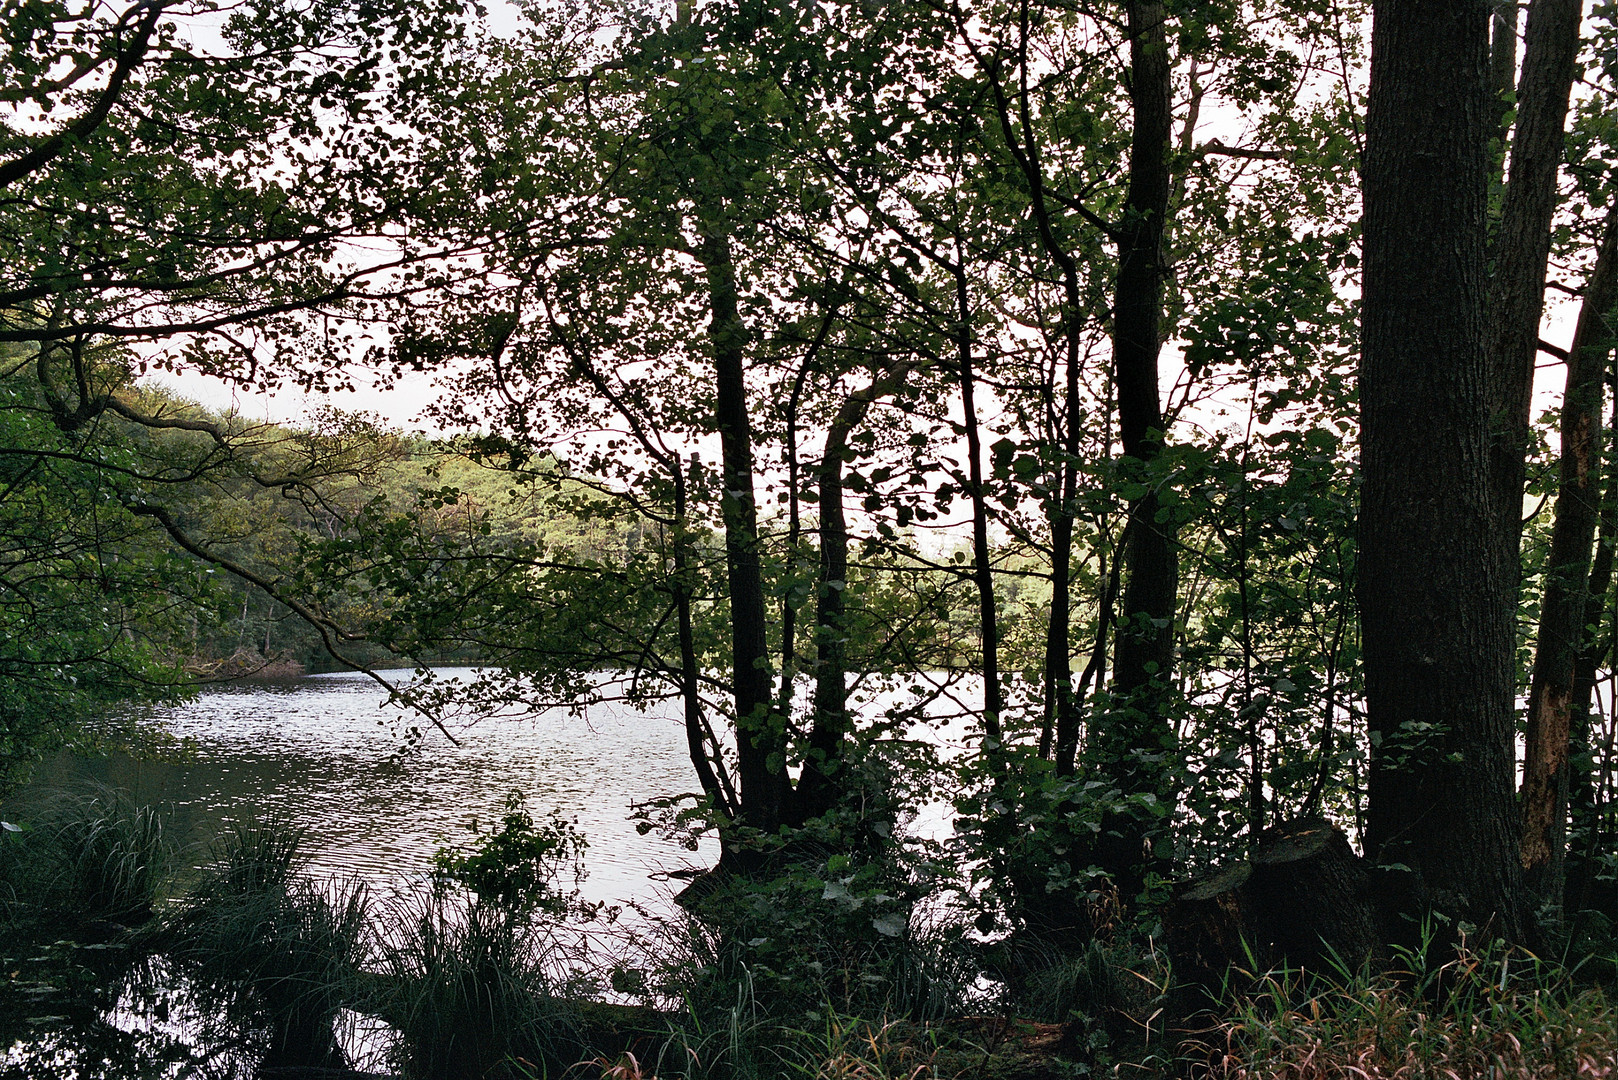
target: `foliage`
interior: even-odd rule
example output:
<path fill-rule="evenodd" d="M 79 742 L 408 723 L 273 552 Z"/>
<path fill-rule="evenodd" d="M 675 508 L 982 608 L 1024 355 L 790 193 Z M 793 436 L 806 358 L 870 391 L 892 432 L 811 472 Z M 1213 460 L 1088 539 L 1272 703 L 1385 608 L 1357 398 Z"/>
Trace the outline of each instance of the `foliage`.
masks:
<path fill-rule="evenodd" d="M 103 745 L 163 743 L 131 725 L 100 722 L 112 704 L 175 700 L 184 694 L 181 676 L 162 644 L 187 620 L 187 605 L 206 603 L 206 593 L 189 587 L 194 580 L 174 553 L 153 542 L 145 525 L 119 503 L 128 486 L 111 467 L 129 463 L 133 447 L 121 434 L 94 427 L 68 436 L 42 417 L 38 385 L 9 358 L 0 360 L 0 554 L 0 793 L 14 789 L 43 755 L 64 746 L 87 750 Z"/>
<path fill-rule="evenodd" d="M 525 798 L 519 791 L 508 794 L 498 827 L 485 834 L 467 851 L 440 850 L 434 857 L 435 874 L 443 881 L 455 883 L 470 892 L 479 903 L 520 915 L 542 914 L 550 918 L 560 918 L 579 909 L 577 884 L 583 877 L 583 858 L 589 844 L 573 822 L 565 819 L 556 811 L 538 825 L 525 808 Z M 575 887 L 571 892 L 561 892 L 556 883 L 570 873 Z"/>
<path fill-rule="evenodd" d="M 89 7 L 30 0 L 1 35 L 0 395 L 0 790 L 50 750 L 140 741 L 95 719 L 110 705 L 173 698 L 194 674 L 237 674 L 281 656 L 305 665 L 474 659 L 490 669 L 472 686 L 424 680 L 400 692 L 440 721 L 621 698 L 678 709 L 698 791 L 647 792 L 672 825 L 719 833 L 725 856 L 666 960 L 618 971 L 625 992 L 684 1003 L 684 1045 L 714 1069 L 769 1069 L 768 1039 L 803 1039 L 783 1068 L 878 1073 L 922 1066 L 890 1055 L 888 1016 L 926 1021 L 966 1007 L 985 972 L 1008 1004 L 1055 1022 L 1133 1020 L 1158 986 L 1146 943 L 1173 881 L 1238 855 L 1276 820 L 1319 813 L 1359 834 L 1370 759 L 1437 744 L 1417 720 L 1397 747 L 1368 738 L 1357 605 L 1359 197 L 1368 5 L 1311 0 L 1144 4 L 527 3 L 482 26 L 471 5 L 256 1 L 218 15 L 167 2 Z M 414 1072 L 445 1074 L 459 1055 L 510 1074 L 563 1062 L 578 1042 L 560 921 L 576 913 L 583 840 L 563 818 L 536 819 L 515 796 L 493 829 L 437 859 L 438 889 L 391 912 L 378 991 Z M 278 958 L 226 1010 L 326 1030 L 338 999 L 294 989 L 343 980 L 365 954 L 364 898 L 302 881 L 294 833 L 247 829 L 201 878 L 188 905 L 200 979 L 243 949 Z M 1162 12 L 1173 110 L 1162 258 L 1163 444 L 1149 461 L 1119 452 L 1118 292 L 1137 157 L 1131 20 Z M 209 371 L 245 384 L 343 388 L 365 367 L 441 377 L 432 416 L 458 435 L 414 439 L 332 411 L 296 427 L 210 414 L 137 383 L 151 369 Z M 1575 108 L 1555 257 L 1575 277 L 1589 260 L 1613 186 L 1613 4 L 1588 20 L 1588 77 Z M 1322 995 L 1306 1015 L 1276 997 L 1268 1029 L 1326 1046 L 1323 1023 L 1354 1044 L 1403 1026 L 1480 1052 L 1472 1019 L 1527 1008 L 1509 986 L 1474 1014 L 1427 1012 L 1392 986 Z M 1610 870 L 1617 797 L 1611 705 L 1574 756 L 1588 866 Z M 85 912 L 148 889 L 139 836 L 77 833 Z M 1131 546 L 1147 528 L 1172 536 L 1178 568 L 1164 618 L 1130 618 Z M 1146 700 L 1118 681 L 1119 642 L 1161 632 L 1175 643 Z M 1596 583 L 1587 653 L 1611 683 L 1610 580 Z M 905 836 L 909 816 L 940 801 L 954 807 L 954 836 L 940 846 Z M 1532 446 L 1530 495 L 1549 495 L 1549 440 Z M 1541 574 L 1544 519 L 1528 524 L 1524 570 Z M 1252 1014 L 1229 1061 L 1266 1053 Z M 1524 660 L 1538 602 L 1529 589 L 1517 613 Z"/>

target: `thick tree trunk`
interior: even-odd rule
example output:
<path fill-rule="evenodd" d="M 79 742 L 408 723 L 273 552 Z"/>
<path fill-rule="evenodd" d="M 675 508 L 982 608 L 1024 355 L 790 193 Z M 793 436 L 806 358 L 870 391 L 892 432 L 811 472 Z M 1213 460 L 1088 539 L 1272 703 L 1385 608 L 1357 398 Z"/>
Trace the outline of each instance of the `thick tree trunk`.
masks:
<path fill-rule="evenodd" d="M 1383 898 L 1398 916 L 1437 910 L 1515 938 L 1523 928 L 1513 780 L 1512 592 L 1502 575 L 1490 496 L 1485 371 L 1485 247 L 1489 134 L 1493 111 L 1488 90 L 1488 8 L 1484 0 L 1383 0 L 1375 5 L 1364 180 L 1362 360 L 1360 369 L 1362 472 L 1358 583 L 1371 755 L 1365 848 L 1373 864 L 1409 868 L 1384 875 Z"/>
<path fill-rule="evenodd" d="M 760 560 L 751 429 L 744 378 L 745 331 L 739 315 L 734 266 L 727 238 L 713 234 L 704 239 L 699 253 L 708 278 L 711 312 L 709 332 L 716 372 L 716 416 L 721 442 L 724 491 L 722 502 L 732 634 L 733 699 L 736 712 L 740 823 L 771 834 L 784 824 L 789 785 L 785 761 L 784 726 L 773 708 L 766 636 L 766 610 Z"/>
<path fill-rule="evenodd" d="M 1602 405 L 1606 359 L 1604 320 L 1618 291 L 1618 218 L 1610 214 L 1595 265 L 1586 286 L 1580 315 L 1568 355 L 1566 384 L 1560 419 L 1561 449 L 1556 506 L 1528 707 L 1522 799 L 1523 825 L 1521 855 L 1525 884 L 1538 900 L 1560 909 L 1564 884 L 1570 724 L 1575 680 L 1575 662 L 1584 640 L 1587 588 L 1598 515 Z"/>
<path fill-rule="evenodd" d="M 1119 230 L 1119 267 L 1115 290 L 1113 352 L 1123 455 L 1148 464 L 1161 453 L 1164 424 L 1158 382 L 1164 267 L 1164 231 L 1170 191 L 1171 67 L 1162 2 L 1132 2 L 1127 5 L 1130 46 L 1130 96 L 1134 123 L 1124 221 Z M 1132 504 L 1124 560 L 1127 577 L 1118 624 L 1112 687 L 1118 704 L 1095 740 L 1101 766 L 1126 795 L 1152 795 L 1165 805 L 1172 797 L 1168 760 L 1175 742 L 1164 699 L 1173 662 L 1178 570 L 1172 523 L 1158 521 L 1159 500 L 1154 490 Z M 1097 863 L 1115 877 L 1126 896 L 1133 896 L 1142 882 L 1142 866 L 1152 861 L 1153 823 L 1131 816 L 1105 822 Z"/>
<path fill-rule="evenodd" d="M 1525 457 L 1530 435 L 1530 409 L 1550 242 L 1550 224 L 1558 201 L 1557 178 L 1563 155 L 1563 135 L 1579 42 L 1582 0 L 1533 0 L 1528 12 L 1521 79 L 1517 89 L 1516 119 L 1506 191 L 1491 252 L 1494 269 L 1488 294 L 1487 391 L 1491 422 L 1490 477 L 1500 539 L 1501 573 L 1514 601 L 1520 577 L 1520 544 Z"/>

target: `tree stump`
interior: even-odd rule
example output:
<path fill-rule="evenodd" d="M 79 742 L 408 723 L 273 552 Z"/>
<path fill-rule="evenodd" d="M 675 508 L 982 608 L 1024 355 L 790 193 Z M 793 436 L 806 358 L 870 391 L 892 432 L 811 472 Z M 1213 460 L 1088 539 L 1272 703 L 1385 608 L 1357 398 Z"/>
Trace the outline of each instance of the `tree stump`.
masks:
<path fill-rule="evenodd" d="M 1164 943 L 1181 989 L 1174 1009 L 1183 1018 L 1213 1007 L 1227 988 L 1240 989 L 1252 977 L 1281 966 L 1328 972 L 1340 965 L 1352 971 L 1375 952 L 1380 938 L 1367 864 L 1353 852 L 1344 833 L 1322 818 L 1304 818 L 1282 823 L 1263 833 L 1248 861 L 1227 865 L 1205 878 L 1189 883 L 1163 913 Z"/>
<path fill-rule="evenodd" d="M 1243 888 L 1244 901 L 1252 910 L 1259 942 L 1272 965 L 1280 963 L 1316 971 L 1330 971 L 1341 965 L 1351 972 L 1367 961 L 1379 944 L 1378 924 L 1370 886 L 1370 871 L 1364 860 L 1354 853 L 1343 831 L 1321 818 L 1304 818 L 1283 823 L 1261 834 L 1259 845 L 1251 857 L 1252 873 Z"/>
<path fill-rule="evenodd" d="M 1175 985 L 1170 1009 L 1177 1017 L 1189 1017 L 1216 1007 L 1233 973 L 1252 966 L 1243 959 L 1248 946 L 1257 937 L 1241 892 L 1253 872 L 1249 862 L 1228 864 L 1206 878 L 1189 883 L 1163 913 L 1164 946 L 1172 962 Z"/>

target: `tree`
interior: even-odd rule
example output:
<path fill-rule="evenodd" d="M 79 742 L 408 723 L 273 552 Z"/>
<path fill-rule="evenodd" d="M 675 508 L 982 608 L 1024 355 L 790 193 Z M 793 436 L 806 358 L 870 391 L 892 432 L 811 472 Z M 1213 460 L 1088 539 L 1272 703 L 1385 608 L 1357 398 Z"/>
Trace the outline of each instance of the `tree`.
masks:
<path fill-rule="evenodd" d="M 146 732 L 98 722 L 108 705 L 125 701 L 165 701 L 183 696 L 186 685 L 175 646 L 183 640 L 190 607 L 207 604 L 207 590 L 120 499 L 136 484 L 127 473 L 139 455 L 128 434 L 107 422 L 66 436 L 51 423 L 37 385 L 16 362 L 0 365 L 0 794 L 25 780 L 34 762 L 60 746 L 152 745 Z"/>
<path fill-rule="evenodd" d="M 1489 124 L 1487 7 L 1472 0 L 1420 3 L 1386 0 L 1375 5 L 1364 175 L 1363 351 L 1360 370 L 1362 467 L 1358 594 L 1363 625 L 1365 678 L 1371 747 L 1366 852 L 1384 870 L 1383 899 L 1393 913 L 1410 916 L 1430 909 L 1516 939 L 1524 931 L 1513 796 L 1511 584 L 1499 567 L 1499 529 L 1492 528 L 1485 375 L 1485 259 Z"/>
<path fill-rule="evenodd" d="M 12 507 L 33 506 L 35 534 L 14 533 L 20 565 L 36 568 L 13 581 L 18 599 L 46 581 L 58 582 L 61 620 L 35 608 L 51 671 L 82 664 L 84 686 L 120 686 L 137 696 L 177 692 L 185 651 L 169 624 L 213 600 L 187 554 L 204 558 L 297 609 L 335 646 L 334 624 L 276 585 L 284 573 L 248 566 L 201 510 L 212 492 L 256 487 L 319 501 L 321 484 L 365 457 L 364 438 L 326 440 L 211 416 L 139 389 L 134 377 L 154 368 L 192 368 L 267 387 L 289 378 L 308 386 L 344 385 L 366 304 L 410 286 L 393 277 L 414 255 L 407 240 L 357 248 L 389 229 L 407 168 L 394 118 L 407 112 L 425 60 L 463 28 L 461 6 L 250 3 L 220 19 L 173 0 L 104 5 L 30 0 L 8 7 L 0 41 L 0 336 L 6 384 L 0 466 L 8 470 Z M 105 557 L 108 617 L 99 625 L 82 622 L 82 585 L 70 585 L 92 554 Z M 55 483 L 67 478 L 106 505 L 84 506 Z M 163 584 L 136 588 L 124 576 L 143 565 Z M 96 538 L 51 549 L 51 529 Z M 10 686 L 22 695 L 28 681 L 13 664 Z"/>
<path fill-rule="evenodd" d="M 1611 345 L 1602 323 L 1618 299 L 1618 214 L 1609 213 L 1596 260 L 1587 281 L 1575 333 L 1567 352 L 1567 375 L 1560 415 L 1561 444 L 1554 521 L 1548 556 L 1529 696 L 1522 799 L 1522 863 L 1528 885 L 1537 897 L 1561 908 L 1565 876 L 1566 823 L 1570 776 L 1569 747 L 1573 712 L 1576 660 L 1585 643 L 1588 599 L 1587 587 L 1598 520 L 1603 391 Z"/>

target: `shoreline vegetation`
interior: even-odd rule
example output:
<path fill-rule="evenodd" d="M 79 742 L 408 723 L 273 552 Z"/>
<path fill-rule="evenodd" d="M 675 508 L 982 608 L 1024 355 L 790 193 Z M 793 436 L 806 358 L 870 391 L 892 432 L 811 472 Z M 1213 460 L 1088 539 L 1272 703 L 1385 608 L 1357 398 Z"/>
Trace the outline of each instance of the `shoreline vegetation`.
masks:
<path fill-rule="evenodd" d="M 378 898 L 357 882 L 308 878 L 303 830 L 284 820 L 241 821 L 186 858 L 165 837 L 161 815 L 104 788 L 65 798 L 34 828 L 0 838 L 6 979 L 0 985 L 0 1075 L 113 1077 L 212 1076 L 352 1080 L 362 1077 L 622 1080 L 792 1077 L 873 1080 L 1050 1080 L 1086 1076 L 1259 1080 L 1609 1077 L 1618 1065 L 1618 1014 L 1607 996 L 1618 960 L 1571 939 L 1559 943 L 1571 964 L 1487 940 L 1448 946 L 1430 929 L 1418 947 L 1351 970 L 1335 958 L 1311 970 L 1235 966 L 1209 997 L 1191 995 L 1159 943 L 1143 953 L 1124 940 L 1072 954 L 1008 955 L 942 914 L 913 909 L 902 932 L 857 943 L 828 932 L 824 882 L 776 884 L 759 906 L 758 883 L 721 883 L 663 916 L 627 923 L 572 890 L 583 849 L 564 821 L 534 819 L 514 796 L 502 821 L 468 848 L 440 852 L 433 877 L 412 891 Z"/>

